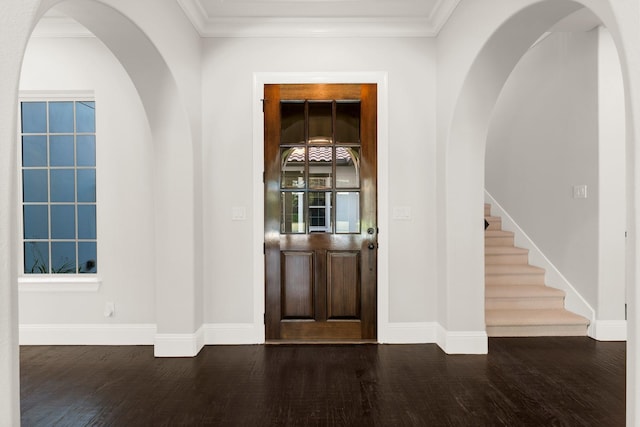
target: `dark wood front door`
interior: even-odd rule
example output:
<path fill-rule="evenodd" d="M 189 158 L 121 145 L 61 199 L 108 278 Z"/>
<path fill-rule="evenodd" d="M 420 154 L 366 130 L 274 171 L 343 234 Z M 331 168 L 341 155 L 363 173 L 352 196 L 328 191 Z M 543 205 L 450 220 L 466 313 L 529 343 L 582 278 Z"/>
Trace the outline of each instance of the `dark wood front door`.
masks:
<path fill-rule="evenodd" d="M 265 199 L 266 341 L 376 341 L 377 216 L 376 149 L 377 123 L 377 88 L 375 84 L 323 84 L 295 85 L 265 85 Z"/>

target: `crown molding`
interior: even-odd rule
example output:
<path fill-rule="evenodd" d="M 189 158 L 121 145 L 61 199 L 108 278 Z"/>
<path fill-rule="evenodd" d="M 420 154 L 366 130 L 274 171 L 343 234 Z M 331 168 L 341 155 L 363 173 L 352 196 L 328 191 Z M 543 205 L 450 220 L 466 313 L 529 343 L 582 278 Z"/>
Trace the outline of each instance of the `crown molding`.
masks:
<path fill-rule="evenodd" d="M 435 37 L 452 14 L 460 0 L 438 0 L 427 16 L 413 15 L 361 17 L 304 17 L 210 16 L 202 4 L 201 0 L 177 0 L 179 4 L 198 32 L 203 37 Z"/>
<path fill-rule="evenodd" d="M 201 37 L 436 37 L 461 0 L 437 0 L 432 9 L 426 15 L 423 11 L 410 14 L 406 8 L 396 16 L 375 16 L 357 17 L 337 16 L 327 17 L 303 16 L 297 17 L 285 16 L 240 16 L 228 15 L 210 16 L 200 0 L 176 0 Z M 43 17 L 33 31 L 32 36 L 39 38 L 70 38 L 95 37 L 92 33 L 76 21 L 62 14 L 51 13 Z"/>
<path fill-rule="evenodd" d="M 429 21 L 433 28 L 433 36 L 437 36 L 440 31 L 451 16 L 456 8 L 460 1 L 461 0 L 439 0 L 429 16 Z"/>

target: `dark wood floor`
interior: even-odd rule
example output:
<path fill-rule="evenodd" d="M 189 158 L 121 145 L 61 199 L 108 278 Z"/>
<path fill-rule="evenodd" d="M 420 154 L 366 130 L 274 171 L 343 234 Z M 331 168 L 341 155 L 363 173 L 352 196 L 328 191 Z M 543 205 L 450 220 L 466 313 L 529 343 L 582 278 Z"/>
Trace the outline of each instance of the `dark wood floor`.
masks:
<path fill-rule="evenodd" d="M 154 359 L 152 347 L 41 346 L 21 348 L 21 386 L 23 426 L 390 426 L 625 426 L 625 343 L 604 343 L 585 338 L 491 338 L 489 355 L 445 355 L 436 345 L 208 346 L 195 358 Z"/>

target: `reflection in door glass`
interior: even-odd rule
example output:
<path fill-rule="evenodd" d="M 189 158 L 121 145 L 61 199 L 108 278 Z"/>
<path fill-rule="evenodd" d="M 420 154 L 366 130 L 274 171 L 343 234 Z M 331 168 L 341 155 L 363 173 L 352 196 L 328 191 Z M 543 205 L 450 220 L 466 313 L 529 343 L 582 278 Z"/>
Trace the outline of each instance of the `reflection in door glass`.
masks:
<path fill-rule="evenodd" d="M 332 205 L 331 200 L 332 191 L 326 192 L 309 192 L 309 232 L 322 232 L 329 233 L 332 231 L 331 222 L 331 209 Z"/>
<path fill-rule="evenodd" d="M 305 154 L 306 150 L 305 147 L 295 147 L 293 148 L 281 148 L 281 157 L 282 161 L 281 168 L 281 188 L 305 188 Z"/>
<path fill-rule="evenodd" d="M 336 122 L 335 126 L 336 130 L 336 139 L 337 143 L 352 143 L 356 144 L 360 143 L 360 101 L 338 101 L 336 104 Z"/>
<path fill-rule="evenodd" d="M 325 233 L 360 233 L 360 168 L 361 156 L 360 125 L 361 103 L 357 100 L 305 100 L 280 102 L 280 173 L 281 207 L 280 226 L 282 234 Z"/>
<path fill-rule="evenodd" d="M 308 133 L 309 141 L 315 143 L 319 143 L 319 141 L 325 141 L 326 143 L 330 143 L 332 139 L 331 137 L 333 133 L 332 124 L 332 102 L 309 102 Z"/>
<path fill-rule="evenodd" d="M 309 147 L 309 188 L 320 189 L 331 189 L 332 185 L 332 173 L 333 147 Z"/>
<path fill-rule="evenodd" d="M 304 218 L 304 192 L 281 192 L 281 233 L 285 234 L 296 233 L 306 233 Z"/>
<path fill-rule="evenodd" d="M 291 144 L 304 143 L 305 137 L 305 106 L 304 101 L 294 101 L 292 102 L 281 102 L 281 143 L 286 144 Z"/>
<path fill-rule="evenodd" d="M 336 192 L 336 233 L 359 233 L 360 229 L 359 192 Z"/>
<path fill-rule="evenodd" d="M 359 148 L 353 147 L 340 147 L 336 147 L 336 188 L 359 188 L 360 179 L 359 175 L 360 165 L 360 153 Z"/>

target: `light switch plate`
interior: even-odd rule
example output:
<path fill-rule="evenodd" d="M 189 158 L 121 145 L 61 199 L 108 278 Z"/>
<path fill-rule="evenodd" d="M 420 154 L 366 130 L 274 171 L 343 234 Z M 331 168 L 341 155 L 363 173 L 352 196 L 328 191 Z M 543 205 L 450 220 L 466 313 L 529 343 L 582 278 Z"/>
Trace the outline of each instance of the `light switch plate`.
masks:
<path fill-rule="evenodd" d="M 574 185 L 573 188 L 573 198 L 576 199 L 586 199 L 587 197 L 587 185 Z"/>
<path fill-rule="evenodd" d="M 232 220 L 236 221 L 245 220 L 246 220 L 246 208 L 244 207 L 233 207 L 232 210 Z"/>
<path fill-rule="evenodd" d="M 404 206 L 402 207 L 394 207 L 392 212 L 393 218 L 393 219 L 400 220 L 410 220 L 412 215 L 411 212 L 411 207 L 408 207 Z"/>

